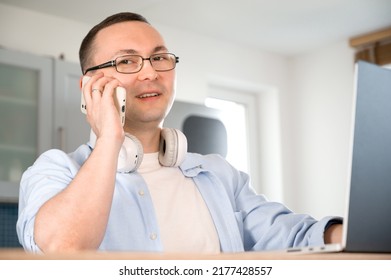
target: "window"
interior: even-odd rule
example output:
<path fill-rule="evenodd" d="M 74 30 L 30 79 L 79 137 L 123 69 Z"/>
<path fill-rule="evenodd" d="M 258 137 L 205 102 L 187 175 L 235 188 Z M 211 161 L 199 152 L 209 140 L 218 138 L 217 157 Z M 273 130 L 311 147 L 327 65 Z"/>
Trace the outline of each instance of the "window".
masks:
<path fill-rule="evenodd" d="M 208 87 L 208 98 L 207 104 L 225 111 L 228 116 L 224 124 L 228 130 L 236 132 L 232 136 L 231 132 L 227 132 L 229 141 L 233 147 L 228 144 L 228 150 L 233 149 L 235 150 L 229 160 L 237 168 L 247 172 L 250 176 L 250 183 L 256 192 L 264 194 L 271 200 L 279 201 L 283 201 L 281 149 L 280 118 L 278 90 L 274 87 L 242 81 L 227 79 L 223 77 L 215 76 L 211 76 Z M 235 155 L 235 151 L 246 155 Z M 245 142 L 235 142 L 235 140 L 243 141 Z"/>
<path fill-rule="evenodd" d="M 221 118 L 227 132 L 227 152 L 226 159 L 238 169 L 243 171 L 249 173 L 248 140 L 246 113 L 246 109 L 245 105 L 237 102 L 219 99 L 210 97 L 206 99 L 205 104 L 208 107 L 222 111 Z"/>
<path fill-rule="evenodd" d="M 227 131 L 227 160 L 236 168 L 249 174 L 250 175 L 252 184 L 257 192 L 262 192 L 259 178 L 260 174 L 260 159 L 259 154 L 260 152 L 259 137 L 257 106 L 258 103 L 257 94 L 249 90 L 244 90 L 239 86 L 235 86 L 229 87 L 220 85 L 222 84 L 228 84 L 218 82 L 218 84 L 209 84 L 208 98 L 204 101 L 206 106 L 222 111 L 221 118 Z"/>

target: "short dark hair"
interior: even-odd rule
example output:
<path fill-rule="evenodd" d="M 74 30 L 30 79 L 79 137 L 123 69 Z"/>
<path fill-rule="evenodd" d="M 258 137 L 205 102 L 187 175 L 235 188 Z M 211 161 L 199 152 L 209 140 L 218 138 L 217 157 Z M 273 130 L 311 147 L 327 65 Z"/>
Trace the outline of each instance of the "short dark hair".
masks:
<path fill-rule="evenodd" d="M 90 67 L 89 63 L 91 63 L 91 56 L 94 43 L 97 33 L 101 30 L 114 24 L 129 21 L 136 21 L 143 22 L 149 24 L 146 18 L 138 14 L 129 12 L 121 12 L 123 13 L 118 13 L 110 16 L 105 19 L 101 22 L 93 27 L 87 34 L 83 40 L 80 47 L 79 52 L 79 57 L 82 74 L 88 66 Z"/>

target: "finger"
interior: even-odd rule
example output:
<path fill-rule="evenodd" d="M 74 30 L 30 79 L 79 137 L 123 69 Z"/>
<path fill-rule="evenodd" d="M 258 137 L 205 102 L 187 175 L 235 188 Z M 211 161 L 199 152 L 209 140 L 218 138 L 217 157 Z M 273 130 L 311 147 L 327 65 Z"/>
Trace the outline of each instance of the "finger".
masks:
<path fill-rule="evenodd" d="M 120 82 L 116 79 L 112 77 L 106 77 L 106 76 L 99 79 L 95 82 L 92 85 L 92 86 L 91 90 L 94 91 L 100 92 L 102 94 L 105 92 L 112 92 L 113 88 L 114 88 L 120 85 Z"/>
<path fill-rule="evenodd" d="M 115 90 L 120 84 L 118 80 L 111 78 L 102 77 L 102 78 L 98 80 L 92 85 L 91 100 L 91 109 L 89 113 L 91 119 L 95 119 L 95 121 L 100 120 L 102 116 L 109 117 L 110 115 L 114 116 L 118 115 L 118 109 L 115 102 L 114 97 Z M 98 87 L 103 87 L 103 89 L 99 89 Z"/>
<path fill-rule="evenodd" d="M 84 76 L 83 78 L 83 82 L 82 91 L 87 105 L 90 103 L 91 99 L 92 86 L 96 81 L 102 77 L 103 77 L 103 73 L 98 73 L 98 74 L 91 76 Z M 89 78 L 88 80 L 84 78 Z"/>

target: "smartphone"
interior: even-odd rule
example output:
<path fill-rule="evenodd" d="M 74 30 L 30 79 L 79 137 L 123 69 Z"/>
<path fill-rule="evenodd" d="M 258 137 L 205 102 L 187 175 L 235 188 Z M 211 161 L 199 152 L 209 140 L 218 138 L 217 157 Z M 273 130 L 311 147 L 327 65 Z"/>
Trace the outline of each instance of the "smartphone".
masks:
<path fill-rule="evenodd" d="M 126 90 L 122 87 L 117 87 L 116 90 L 114 101 L 120 116 L 122 126 L 123 126 L 125 122 L 126 102 Z M 84 84 L 91 78 L 88 76 L 84 76 L 82 79 L 82 83 L 81 102 L 81 112 L 85 114 L 87 113 L 87 109 L 83 93 Z"/>

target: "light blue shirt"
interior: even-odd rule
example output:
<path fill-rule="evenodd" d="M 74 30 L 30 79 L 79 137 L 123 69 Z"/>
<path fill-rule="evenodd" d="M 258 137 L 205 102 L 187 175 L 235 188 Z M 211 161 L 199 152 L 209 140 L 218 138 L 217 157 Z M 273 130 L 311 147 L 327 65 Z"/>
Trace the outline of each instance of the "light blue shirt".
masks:
<path fill-rule="evenodd" d="M 324 245 L 323 234 L 329 222 L 338 218 L 326 217 L 318 221 L 307 215 L 293 213 L 282 204 L 268 201 L 263 195 L 257 195 L 251 188 L 248 175 L 235 169 L 225 160 L 217 155 L 203 155 L 188 153 L 184 162 L 180 165 L 180 169 L 185 176 L 193 179 L 209 210 L 218 235 L 222 252 L 235 252 L 285 249 L 291 247 L 310 245 Z M 117 173 L 116 183 L 111 210 L 105 235 L 99 249 L 110 251 L 143 251 L 159 252 L 164 250 L 160 237 L 158 224 L 148 187 L 140 174 L 135 173 Z M 34 241 L 34 221 L 39 208 L 49 199 L 68 186 L 92 151 L 88 145 L 82 145 L 75 152 L 67 154 L 59 150 L 50 150 L 42 154 L 33 165 L 23 175 L 20 188 L 19 209 L 19 216 L 17 224 L 17 232 L 20 242 L 27 251 L 40 252 L 39 248 Z"/>

